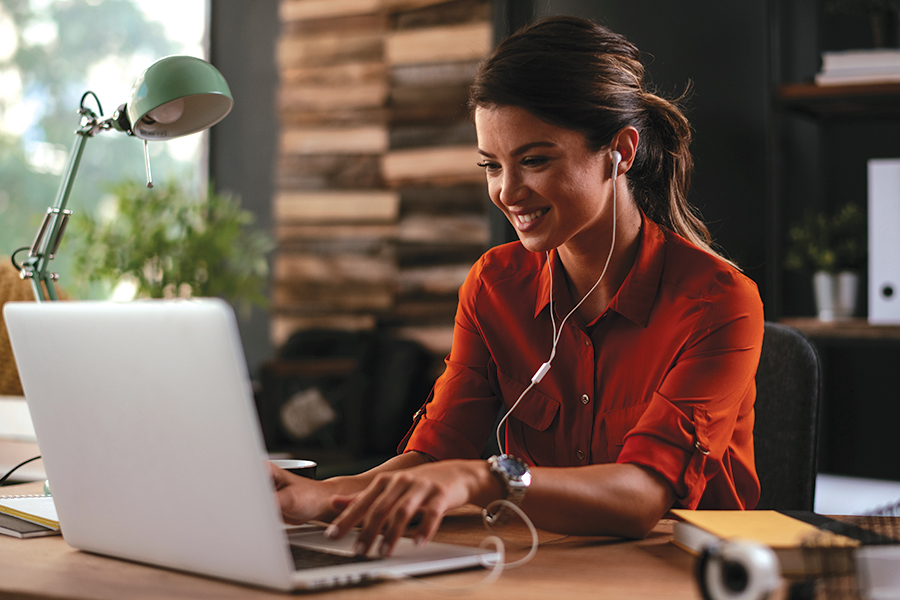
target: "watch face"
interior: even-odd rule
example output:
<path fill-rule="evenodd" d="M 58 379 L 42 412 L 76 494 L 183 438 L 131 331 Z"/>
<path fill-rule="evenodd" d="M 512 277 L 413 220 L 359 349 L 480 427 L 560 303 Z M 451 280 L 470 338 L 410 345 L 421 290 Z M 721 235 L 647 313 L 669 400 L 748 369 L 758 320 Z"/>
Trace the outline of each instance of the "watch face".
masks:
<path fill-rule="evenodd" d="M 509 475 L 510 479 L 519 480 L 527 471 L 527 466 L 523 463 L 513 458 L 505 456 L 500 456 L 498 462 L 500 467 Z"/>

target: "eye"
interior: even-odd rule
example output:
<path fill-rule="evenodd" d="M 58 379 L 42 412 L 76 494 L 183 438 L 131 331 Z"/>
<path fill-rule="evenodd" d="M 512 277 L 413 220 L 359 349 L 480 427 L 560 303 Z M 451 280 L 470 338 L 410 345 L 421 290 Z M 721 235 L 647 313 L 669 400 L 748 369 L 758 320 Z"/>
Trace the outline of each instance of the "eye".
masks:
<path fill-rule="evenodd" d="M 533 168 L 543 166 L 549 162 L 550 158 L 545 156 L 529 156 L 522 159 L 521 164 L 524 166 Z"/>
<path fill-rule="evenodd" d="M 500 165 L 498 163 L 489 161 L 483 161 L 478 163 L 477 162 L 477 166 L 484 168 L 486 172 L 490 173 L 498 171 L 500 169 Z"/>

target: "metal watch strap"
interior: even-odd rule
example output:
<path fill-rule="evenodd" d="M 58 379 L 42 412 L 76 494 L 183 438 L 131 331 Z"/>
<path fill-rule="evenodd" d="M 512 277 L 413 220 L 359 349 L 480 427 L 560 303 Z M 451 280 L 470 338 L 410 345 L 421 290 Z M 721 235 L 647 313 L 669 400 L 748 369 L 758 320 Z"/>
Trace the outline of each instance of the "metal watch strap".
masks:
<path fill-rule="evenodd" d="M 530 471 L 528 465 L 514 456 L 504 454 L 490 457 L 487 461 L 492 474 L 499 479 L 505 490 L 505 499 L 518 507 L 524 498 L 531 481 Z M 503 505 L 492 515 L 486 512 L 485 516 L 489 524 L 500 524 L 508 518 L 510 512 Z M 512 475 L 509 468 L 510 464 L 514 465 L 519 475 Z"/>

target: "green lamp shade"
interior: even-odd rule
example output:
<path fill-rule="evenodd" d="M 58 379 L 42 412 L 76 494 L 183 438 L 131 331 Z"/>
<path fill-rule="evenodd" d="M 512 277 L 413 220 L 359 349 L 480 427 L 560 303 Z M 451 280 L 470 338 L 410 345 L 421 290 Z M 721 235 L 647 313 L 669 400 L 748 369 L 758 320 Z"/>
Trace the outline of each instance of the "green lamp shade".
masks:
<path fill-rule="evenodd" d="M 159 60 L 148 67 L 135 81 L 126 110 L 134 135 L 144 140 L 159 140 L 176 138 L 204 130 L 221 121 L 230 111 L 233 105 L 233 99 L 226 81 L 216 68 L 204 60 L 190 56 L 171 56 Z"/>

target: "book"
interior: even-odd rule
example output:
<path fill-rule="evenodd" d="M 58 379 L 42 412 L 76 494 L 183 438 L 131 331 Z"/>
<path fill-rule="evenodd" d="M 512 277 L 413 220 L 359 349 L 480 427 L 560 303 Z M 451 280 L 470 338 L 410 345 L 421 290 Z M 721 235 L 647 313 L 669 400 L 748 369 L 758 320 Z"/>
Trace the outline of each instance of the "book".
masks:
<path fill-rule="evenodd" d="M 874 83 L 895 83 L 900 81 L 900 49 L 873 49 L 827 52 L 822 53 L 822 69 L 815 77 L 816 84 L 825 86 L 830 85 L 846 85 Z"/>
<path fill-rule="evenodd" d="M 60 535 L 59 529 L 50 528 L 3 513 L 0 513 L 0 534 L 14 537 L 23 538 L 41 537 L 51 535 Z"/>
<path fill-rule="evenodd" d="M 853 551 L 861 545 L 852 526 L 839 527 L 841 523 L 820 515 L 798 512 L 789 514 L 770 510 L 740 511 L 718 510 L 696 510 L 673 509 L 672 513 L 680 519 L 673 527 L 674 543 L 687 551 L 698 554 L 723 540 L 736 539 L 755 541 L 770 547 L 778 557 L 783 575 L 789 576 L 806 576 L 826 574 L 852 573 L 855 569 Z M 830 530 L 831 526 L 839 528 L 841 533 Z"/>
<path fill-rule="evenodd" d="M 825 73 L 820 73 L 815 76 L 816 84 L 821 86 L 838 85 L 886 84 L 900 82 L 900 70 L 896 69 L 866 69 L 862 70 L 852 69 L 841 69 L 841 70 Z"/>
<path fill-rule="evenodd" d="M 880 69 L 889 68 L 900 69 L 900 49 L 892 48 L 881 48 L 879 49 L 869 49 L 834 51 L 827 51 L 822 53 L 822 72 L 829 72 L 844 69 Z"/>
<path fill-rule="evenodd" d="M 51 533 L 40 533 L 45 530 L 58 531 L 60 527 L 55 505 L 52 496 L 33 495 L 31 496 L 0 496 L 0 517 L 4 517 L 0 525 L 0 533 L 22 537 L 32 537 L 36 535 L 47 535 Z M 28 526 L 33 524 L 42 529 Z"/>

